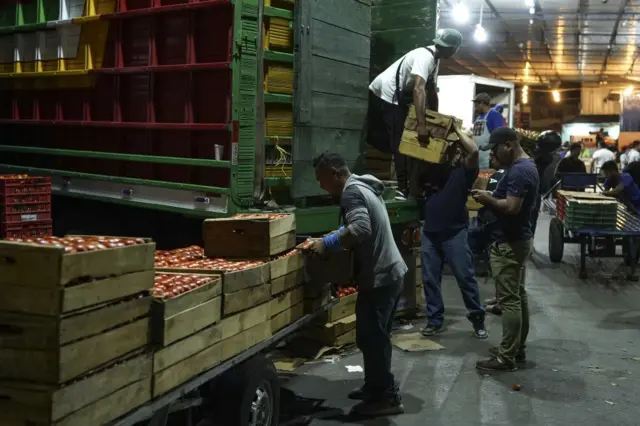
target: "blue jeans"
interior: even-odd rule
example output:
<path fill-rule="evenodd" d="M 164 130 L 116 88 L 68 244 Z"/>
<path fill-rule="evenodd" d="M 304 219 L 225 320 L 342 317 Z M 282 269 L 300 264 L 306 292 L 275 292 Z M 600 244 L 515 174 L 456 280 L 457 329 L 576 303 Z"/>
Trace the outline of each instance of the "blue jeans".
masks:
<path fill-rule="evenodd" d="M 475 327 L 484 325 L 485 311 L 481 303 L 478 285 L 474 273 L 473 256 L 468 244 L 468 230 L 464 228 L 450 233 L 422 233 L 421 248 L 422 277 L 427 304 L 426 313 L 430 325 L 438 327 L 442 325 L 445 309 L 441 289 L 442 274 L 445 258 L 448 263 L 456 279 L 461 292 L 464 303 L 468 311 L 467 317 Z"/>

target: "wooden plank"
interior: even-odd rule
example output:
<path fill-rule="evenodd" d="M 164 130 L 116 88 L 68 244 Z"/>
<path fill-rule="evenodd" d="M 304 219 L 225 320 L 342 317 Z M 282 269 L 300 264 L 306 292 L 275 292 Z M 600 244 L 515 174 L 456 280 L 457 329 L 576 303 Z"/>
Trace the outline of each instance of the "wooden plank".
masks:
<path fill-rule="evenodd" d="M 271 318 L 271 329 L 272 333 L 276 333 L 276 332 L 304 316 L 305 306 L 305 302 L 299 303 L 280 313 Z"/>
<path fill-rule="evenodd" d="M 51 423 L 106 397 L 114 392 L 142 379 L 150 380 L 152 363 L 150 355 L 144 354 L 133 358 L 61 388 L 42 386 L 18 382 L 0 382 L 0 410 L 5 418 L 20 418 L 23 424 L 40 423 Z"/>
<path fill-rule="evenodd" d="M 292 289 L 300 285 L 304 280 L 305 274 L 303 269 L 299 269 L 288 274 L 272 280 L 271 285 L 271 292 L 272 296 L 277 295 Z"/>
<path fill-rule="evenodd" d="M 251 287 L 261 285 L 267 283 L 270 279 L 270 268 L 268 262 L 254 267 L 237 271 L 227 271 L 215 269 L 195 269 L 174 267 L 172 268 L 158 268 L 157 272 L 165 272 L 207 274 L 221 275 L 223 280 L 222 285 L 222 291 L 230 293 Z"/>
<path fill-rule="evenodd" d="M 328 311 L 320 320 L 325 322 L 332 323 L 354 314 L 355 314 L 355 307 L 357 299 L 357 293 L 340 298 L 339 302 Z"/>
<path fill-rule="evenodd" d="M 300 303 L 304 300 L 305 288 L 303 287 L 299 287 L 295 289 L 286 293 L 284 293 L 274 297 L 271 301 L 271 313 L 270 313 L 272 317 Z"/>
<path fill-rule="evenodd" d="M 314 19 L 329 23 L 337 27 L 349 30 L 369 38 L 371 30 L 371 7 L 355 0 L 322 0 L 317 2 L 314 11 Z"/>
<path fill-rule="evenodd" d="M 319 56 L 366 68 L 369 68 L 370 54 L 370 41 L 369 37 L 314 19 L 312 30 L 312 55 Z"/>
<path fill-rule="evenodd" d="M 167 319 L 171 317 L 203 303 L 221 295 L 222 291 L 222 277 L 213 275 L 215 276 L 210 276 L 211 281 L 207 283 L 180 295 L 166 299 L 153 299 L 152 314 L 154 321 Z M 177 274 L 180 275 L 189 275 L 187 274 Z"/>
<path fill-rule="evenodd" d="M 364 99 L 368 99 L 369 93 L 368 89 L 369 83 L 369 71 L 368 67 L 364 67 L 318 56 L 313 58 L 314 74 L 314 78 L 312 84 L 312 91 L 326 93 L 341 96 Z"/>
<path fill-rule="evenodd" d="M 153 325 L 152 329 L 153 341 L 158 344 L 165 346 L 194 333 L 218 321 L 221 317 L 222 297 L 219 296 L 192 308 L 177 314 L 164 320 L 158 319 L 159 321 Z"/>
<path fill-rule="evenodd" d="M 302 252 L 299 250 L 293 249 L 296 251 L 292 254 L 282 256 L 269 262 L 271 280 L 281 277 L 304 267 L 305 258 Z"/>
<path fill-rule="evenodd" d="M 0 245 L 0 285 L 14 285 L 18 283 L 31 287 L 56 287 L 68 285 L 79 279 L 87 277 L 101 278 L 148 270 L 152 270 L 154 266 L 155 244 L 151 243 L 141 244 L 119 248 L 106 249 L 80 253 L 64 254 L 65 249 L 2 241 Z"/>
<path fill-rule="evenodd" d="M 245 310 L 266 302 L 271 298 L 271 284 L 266 284 L 254 287 L 232 293 L 224 293 L 222 314 L 226 317 L 234 313 Z"/>
<path fill-rule="evenodd" d="M 218 364 L 267 339 L 271 336 L 271 321 L 266 321 L 213 345 L 196 354 L 153 375 L 153 396 L 156 397 L 163 394 L 176 387 L 188 380 L 214 367 Z"/>
<path fill-rule="evenodd" d="M 212 346 L 219 341 L 227 339 L 243 331 L 269 320 L 270 316 L 270 304 L 266 303 L 256 307 L 234 315 L 222 320 L 217 324 L 202 330 L 188 337 L 165 348 L 158 350 L 154 355 L 154 372 L 160 371 L 207 348 Z"/>
<path fill-rule="evenodd" d="M 147 345 L 149 340 L 149 322 L 148 317 L 88 338 L 64 346 L 56 350 L 43 350 L 0 348 L 0 378 L 11 380 L 25 380 L 37 383 L 58 384 L 67 382 L 101 366 L 113 361 Z"/>
<path fill-rule="evenodd" d="M 307 330 L 306 336 L 314 340 L 320 341 L 328 345 L 334 345 L 339 339 L 339 337 L 344 335 L 356 327 L 356 318 L 355 313 L 346 317 L 340 319 L 334 322 L 330 322 L 323 324 L 313 324 L 315 325 Z"/>

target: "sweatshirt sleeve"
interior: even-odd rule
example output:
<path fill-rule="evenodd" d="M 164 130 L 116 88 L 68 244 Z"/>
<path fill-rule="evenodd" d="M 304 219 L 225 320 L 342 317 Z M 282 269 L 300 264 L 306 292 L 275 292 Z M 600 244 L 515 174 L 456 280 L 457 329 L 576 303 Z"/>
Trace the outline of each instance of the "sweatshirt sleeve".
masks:
<path fill-rule="evenodd" d="M 364 197 L 359 189 L 354 186 L 350 186 L 343 192 L 341 202 L 345 217 L 346 226 L 350 233 L 355 237 L 358 242 L 361 242 L 372 234 L 370 215 Z"/>

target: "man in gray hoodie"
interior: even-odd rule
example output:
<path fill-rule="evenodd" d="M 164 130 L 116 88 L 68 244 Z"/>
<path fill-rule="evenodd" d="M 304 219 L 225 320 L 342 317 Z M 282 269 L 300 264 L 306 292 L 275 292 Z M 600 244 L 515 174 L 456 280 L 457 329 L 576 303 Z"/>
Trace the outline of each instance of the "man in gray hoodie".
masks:
<path fill-rule="evenodd" d="M 365 385 L 351 392 L 348 398 L 362 400 L 352 410 L 353 415 L 374 416 L 401 414 L 404 410 L 391 369 L 392 346 L 390 339 L 391 327 L 407 269 L 394 239 L 387 211 L 382 196 L 384 185 L 376 178 L 370 175 L 359 176 L 351 173 L 345 160 L 337 154 L 325 153 L 313 160 L 319 186 L 329 193 L 340 197 L 341 214 L 344 225 L 337 231 L 321 239 L 317 239 L 308 251 L 319 256 L 327 251 L 346 249 L 353 250 L 355 279 L 359 289 L 356 305 L 356 342 L 363 355 Z"/>

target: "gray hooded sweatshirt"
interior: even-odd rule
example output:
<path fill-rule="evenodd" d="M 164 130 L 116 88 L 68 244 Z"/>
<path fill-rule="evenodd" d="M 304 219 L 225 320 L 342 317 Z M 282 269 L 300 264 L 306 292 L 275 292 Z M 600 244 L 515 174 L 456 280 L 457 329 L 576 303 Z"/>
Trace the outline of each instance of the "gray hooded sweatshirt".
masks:
<path fill-rule="evenodd" d="M 352 174 L 347 181 L 341 197 L 341 213 L 345 225 L 358 242 L 354 249 L 354 269 L 358 286 L 363 290 L 388 285 L 400 283 L 407 271 L 407 267 L 395 242 L 385 204 L 381 196 L 384 190 L 384 184 L 372 175 L 358 175 Z"/>

